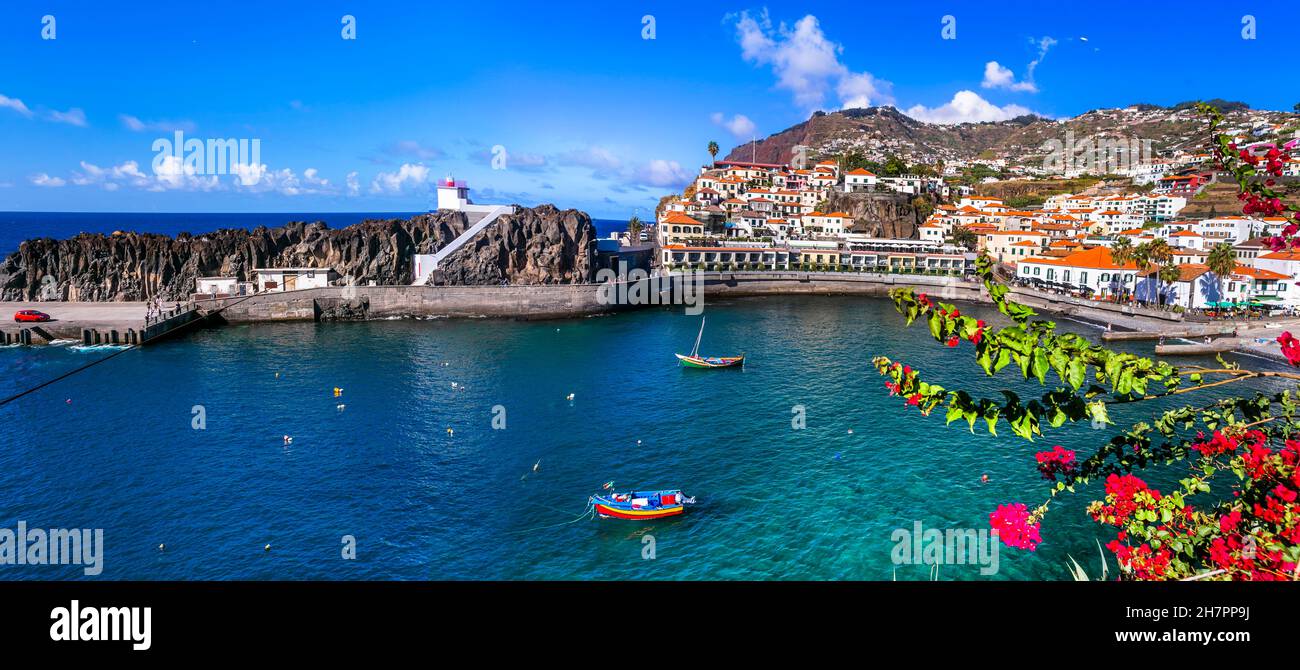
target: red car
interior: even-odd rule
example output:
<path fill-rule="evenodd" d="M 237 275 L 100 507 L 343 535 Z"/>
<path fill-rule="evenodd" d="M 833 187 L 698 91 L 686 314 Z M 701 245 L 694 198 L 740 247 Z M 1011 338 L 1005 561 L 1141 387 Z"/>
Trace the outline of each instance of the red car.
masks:
<path fill-rule="evenodd" d="M 50 315 L 36 310 L 19 310 L 14 316 L 15 322 L 45 322 L 51 319 Z"/>

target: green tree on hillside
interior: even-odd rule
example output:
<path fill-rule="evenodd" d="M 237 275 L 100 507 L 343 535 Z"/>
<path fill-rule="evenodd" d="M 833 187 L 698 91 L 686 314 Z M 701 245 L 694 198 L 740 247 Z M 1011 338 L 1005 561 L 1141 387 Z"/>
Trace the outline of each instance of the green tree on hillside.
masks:
<path fill-rule="evenodd" d="M 952 243 L 963 247 L 974 252 L 978 243 L 978 236 L 968 228 L 962 225 L 955 225 L 952 229 L 949 240 Z"/>
<path fill-rule="evenodd" d="M 896 177 L 907 173 L 908 165 L 903 159 L 892 153 L 887 156 L 880 173 L 884 176 Z"/>

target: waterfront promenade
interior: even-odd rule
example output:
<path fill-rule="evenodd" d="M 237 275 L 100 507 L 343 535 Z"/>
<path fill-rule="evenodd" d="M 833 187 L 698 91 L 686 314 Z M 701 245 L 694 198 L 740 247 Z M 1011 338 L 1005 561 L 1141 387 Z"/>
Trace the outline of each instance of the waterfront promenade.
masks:
<path fill-rule="evenodd" d="M 600 283 L 514 286 L 362 286 L 328 287 L 193 301 L 199 317 L 209 324 L 328 320 L 376 320 L 402 318 L 495 318 L 540 319 L 571 318 L 638 308 L 645 306 L 612 303 L 603 297 Z M 1084 300 L 1018 287 L 1012 289 L 1015 299 L 1043 312 L 1127 331 L 1149 333 L 1149 338 L 1213 336 L 1219 346 L 1280 360 L 1280 349 L 1273 340 L 1285 329 L 1300 330 L 1300 319 L 1240 322 L 1190 323 L 1172 312 Z M 988 303 L 981 285 L 969 278 L 940 275 L 826 272 L 735 272 L 701 272 L 704 300 L 765 295 L 857 295 L 883 297 L 894 287 L 911 287 L 945 301 Z M 146 329 L 144 302 L 77 303 L 73 302 L 6 303 L 9 310 L 36 309 L 52 314 L 54 321 L 38 324 L 4 323 L 0 328 L 12 336 L 25 327 L 39 334 L 32 343 L 43 343 L 53 339 L 82 339 L 85 328 L 102 332 Z M 1224 335 L 1236 327 L 1239 336 Z M 682 282 L 682 275 L 672 275 L 672 281 Z"/>

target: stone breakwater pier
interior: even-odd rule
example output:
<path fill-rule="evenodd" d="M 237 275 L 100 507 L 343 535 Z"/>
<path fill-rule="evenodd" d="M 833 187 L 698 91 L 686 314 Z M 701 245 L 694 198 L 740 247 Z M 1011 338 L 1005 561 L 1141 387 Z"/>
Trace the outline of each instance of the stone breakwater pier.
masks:
<path fill-rule="evenodd" d="M 7 303 L 11 309 L 37 309 L 52 314 L 54 321 L 31 324 L 6 324 L 0 328 L 0 344 L 44 344 L 58 339 L 77 340 L 84 344 L 149 344 L 203 325 L 288 321 L 356 321 L 407 318 L 484 318 L 551 319 L 573 318 L 667 304 L 666 299 L 632 305 L 609 297 L 634 294 L 632 282 L 608 284 L 583 284 L 435 286 L 335 286 L 193 301 L 146 324 L 144 303 L 110 302 L 85 303 L 65 302 Z M 643 280 L 640 294 L 681 295 L 681 282 L 699 282 L 685 294 L 707 302 L 712 299 L 770 295 L 857 295 L 883 297 L 894 287 L 910 287 L 944 301 L 988 303 L 980 283 L 964 277 L 830 272 L 707 272 L 692 276 L 679 274 Z M 1015 299 L 1041 311 L 1110 327 L 1102 339 L 1214 338 L 1213 350 L 1235 350 L 1280 360 L 1280 349 L 1271 340 L 1288 327 L 1300 330 L 1300 322 L 1189 323 L 1173 312 L 1084 300 L 1013 287 Z"/>

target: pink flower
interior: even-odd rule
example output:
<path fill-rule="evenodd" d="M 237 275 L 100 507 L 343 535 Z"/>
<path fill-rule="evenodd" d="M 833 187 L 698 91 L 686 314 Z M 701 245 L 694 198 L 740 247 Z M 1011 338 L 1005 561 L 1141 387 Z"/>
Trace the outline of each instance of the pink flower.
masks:
<path fill-rule="evenodd" d="M 1026 506 L 1022 503 L 999 505 L 995 512 L 989 515 L 990 525 L 998 534 L 1003 543 L 1013 547 L 1034 551 L 1041 540 L 1039 523 L 1030 523 L 1030 514 Z"/>

